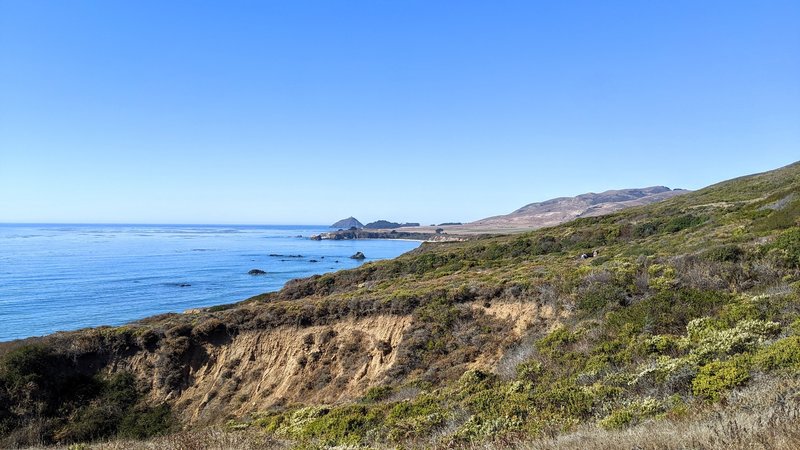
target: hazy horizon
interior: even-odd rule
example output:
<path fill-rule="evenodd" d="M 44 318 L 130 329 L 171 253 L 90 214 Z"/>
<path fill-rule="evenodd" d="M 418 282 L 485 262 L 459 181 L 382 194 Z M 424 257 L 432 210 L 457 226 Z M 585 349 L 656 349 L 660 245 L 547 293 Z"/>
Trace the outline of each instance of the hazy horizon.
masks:
<path fill-rule="evenodd" d="M 217 226 L 246 226 L 250 227 L 267 226 L 283 226 L 287 227 L 296 226 L 306 226 L 329 227 L 334 222 L 351 217 L 353 217 L 365 224 L 379 220 L 397 221 L 402 223 L 415 222 L 413 219 L 400 218 L 370 217 L 343 216 L 336 219 L 331 219 L 326 222 L 308 223 L 277 223 L 255 222 L 246 223 L 232 222 L 123 222 L 22 222 L 0 221 L 0 226 L 5 225 L 50 225 L 54 226 L 61 225 L 118 225 L 123 226 L 127 225 L 136 226 L 206 226 L 210 227 Z M 551 200 L 558 197 L 532 200 L 526 204 L 518 206 L 522 207 L 528 204 L 542 202 L 547 200 Z M 507 214 L 514 211 L 505 211 L 503 212 L 497 212 L 488 216 L 478 218 L 473 220 L 478 220 L 497 215 Z M 435 224 L 451 221 L 441 221 L 437 222 L 419 222 L 420 226 L 437 225 Z M 599 193 L 603 191 L 588 191 L 583 193 L 567 196 L 559 196 L 562 197 L 572 197 L 578 195 L 590 193 Z M 623 188 L 619 189 L 632 189 L 650 187 L 652 186 L 635 186 L 637 187 Z M 686 188 L 666 186 L 673 190 Z M 743 174 L 742 176 L 753 175 L 751 174 Z M 721 182 L 727 180 L 718 180 L 717 182 Z M 800 161 L 789 162 L 790 164 Z M 701 189 L 708 186 L 702 186 Z"/>
<path fill-rule="evenodd" d="M 591 192 L 658 185 L 694 190 L 731 178 L 778 168 L 800 159 L 800 5 L 792 1 L 743 2 L 543 2 L 422 2 L 244 3 L 52 1 L 24 2 L 0 0 L 0 223 L 237 224 L 329 224 L 344 217 L 427 223 L 466 222 L 512 211 L 528 203 Z"/>

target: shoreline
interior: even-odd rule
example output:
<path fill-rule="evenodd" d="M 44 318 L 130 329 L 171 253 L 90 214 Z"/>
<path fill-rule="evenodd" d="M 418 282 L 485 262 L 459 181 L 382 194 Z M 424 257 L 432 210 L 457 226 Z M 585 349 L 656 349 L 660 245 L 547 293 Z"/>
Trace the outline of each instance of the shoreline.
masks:
<path fill-rule="evenodd" d="M 0 343 L 89 327 L 124 325 L 155 315 L 241 302 L 253 296 L 280 290 L 293 279 L 325 274 L 357 267 L 361 264 L 348 258 L 359 250 L 368 256 L 367 261 L 393 258 L 419 247 L 423 243 L 408 241 L 330 242 L 326 243 L 309 241 L 307 236 L 327 231 L 325 227 L 285 228 L 215 227 L 186 229 L 182 226 L 134 227 L 87 224 L 79 226 L 24 225 L 2 226 L 0 239 L 8 250 L 9 270 L 0 275 L 0 296 L 7 300 L 0 304 L 0 316 L 4 316 L 6 327 L 0 327 Z M 269 272 L 263 276 L 249 276 L 248 271 L 255 268 Z M 60 258 L 48 258 L 42 248 L 59 253 Z M 54 273 L 64 273 L 57 280 L 45 282 Z"/>
<path fill-rule="evenodd" d="M 479 234 L 473 235 L 464 235 L 443 233 L 411 231 L 398 231 L 398 229 L 377 229 L 371 230 L 360 229 L 356 230 L 340 230 L 322 233 L 310 236 L 309 239 L 317 241 L 328 240 L 400 240 L 424 242 L 461 242 L 487 236 Z"/>

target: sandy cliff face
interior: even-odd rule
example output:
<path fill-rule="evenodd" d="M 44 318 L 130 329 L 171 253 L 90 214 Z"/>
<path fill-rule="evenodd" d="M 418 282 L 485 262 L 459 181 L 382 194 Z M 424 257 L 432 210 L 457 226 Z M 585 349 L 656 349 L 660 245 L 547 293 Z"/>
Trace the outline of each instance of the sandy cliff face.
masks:
<path fill-rule="evenodd" d="M 376 316 L 360 319 L 346 319 L 331 325 L 301 327 L 282 326 L 275 329 L 243 333 L 220 345 L 206 343 L 190 352 L 185 369 L 188 382 L 183 390 L 169 392 L 159 387 L 155 381 L 158 370 L 158 354 L 143 351 L 127 359 L 121 359 L 112 364 L 112 370 L 128 370 L 145 380 L 152 380 L 151 395 L 154 402 L 167 401 L 175 405 L 174 409 L 186 423 L 219 423 L 221 417 L 234 417 L 280 405 L 296 403 L 332 403 L 361 397 L 369 387 L 380 383 L 396 359 L 396 350 L 410 321 L 409 316 Z"/>
<path fill-rule="evenodd" d="M 112 357 L 103 370 L 109 372 L 129 371 L 149 387 L 150 403 L 168 402 L 185 425 L 218 423 L 281 406 L 336 403 L 360 399 L 369 388 L 388 381 L 394 383 L 398 372 L 413 375 L 402 369 L 414 356 L 421 331 L 413 315 L 390 315 L 386 314 L 358 318 L 348 317 L 322 325 L 297 326 L 285 325 L 267 329 L 253 330 L 206 340 L 193 339 L 184 351 L 176 353 L 164 350 L 185 338 L 167 338 L 153 350 L 141 350 Z M 533 330 L 539 332 L 551 329 L 564 318 L 565 312 L 529 298 L 521 299 L 508 298 L 489 303 L 478 301 L 459 305 L 463 318 L 472 317 L 461 327 L 464 339 L 469 339 L 468 327 L 484 327 L 488 324 L 503 332 L 494 336 L 492 345 L 478 346 L 469 358 L 460 362 L 463 366 L 491 370 L 503 356 L 503 349 Z M 165 355 L 179 355 L 173 365 L 164 363 Z M 414 374 L 424 373 L 429 367 L 417 367 Z M 179 380 L 177 384 L 164 383 L 168 377 Z"/>

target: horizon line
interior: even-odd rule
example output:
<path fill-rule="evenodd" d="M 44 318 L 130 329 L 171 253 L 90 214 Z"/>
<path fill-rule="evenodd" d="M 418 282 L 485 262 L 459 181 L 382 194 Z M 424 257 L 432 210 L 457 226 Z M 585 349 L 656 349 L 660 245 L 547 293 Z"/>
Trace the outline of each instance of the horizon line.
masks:
<path fill-rule="evenodd" d="M 325 227 L 330 228 L 330 225 L 318 224 L 286 223 L 215 223 L 210 222 L 206 223 L 181 223 L 177 222 L 173 223 L 161 222 L 23 222 L 12 222 L 0 221 L 0 226 L 11 225 L 126 225 L 149 226 L 302 226 Z"/>

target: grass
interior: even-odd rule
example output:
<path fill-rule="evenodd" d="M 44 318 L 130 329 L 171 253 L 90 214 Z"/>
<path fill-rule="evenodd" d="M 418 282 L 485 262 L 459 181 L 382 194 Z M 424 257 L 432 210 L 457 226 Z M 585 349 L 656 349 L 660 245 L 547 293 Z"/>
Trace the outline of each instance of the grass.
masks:
<path fill-rule="evenodd" d="M 768 377 L 753 385 L 727 394 L 723 403 L 693 407 L 686 405 L 661 418 L 655 419 L 647 418 L 631 426 L 603 428 L 584 425 L 565 433 L 554 430 L 536 439 L 528 439 L 524 437 L 497 439 L 486 442 L 475 442 L 439 448 L 457 448 L 473 450 L 503 449 L 534 450 L 622 450 L 702 449 L 738 450 L 751 449 L 800 449 L 800 382 L 797 378 Z M 254 429 L 230 431 L 218 428 L 204 428 L 198 430 L 181 432 L 149 440 L 119 440 L 89 444 L 71 449 L 114 450 L 153 449 L 178 450 L 207 449 L 287 449 L 292 447 L 292 442 L 274 439 Z M 396 448 L 389 444 L 378 444 L 374 448 Z"/>
<path fill-rule="evenodd" d="M 797 379 L 783 380 L 773 378 L 765 380 L 747 389 L 740 390 L 728 396 L 726 405 L 700 409 L 677 417 L 669 417 L 659 420 L 651 420 L 630 428 L 608 430 L 591 427 L 583 427 L 572 432 L 526 442 L 510 443 L 506 448 L 533 450 L 557 449 L 561 450 L 576 449 L 596 450 L 663 449 L 728 449 L 733 450 L 756 449 L 787 449 L 800 448 L 800 402 L 798 397 L 799 387 Z M 473 446 L 473 448 L 504 448 L 502 445 Z"/>

